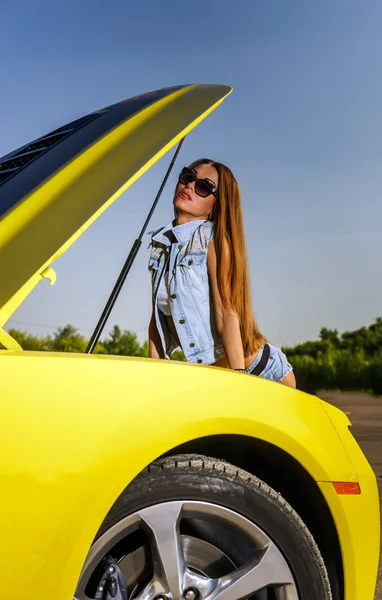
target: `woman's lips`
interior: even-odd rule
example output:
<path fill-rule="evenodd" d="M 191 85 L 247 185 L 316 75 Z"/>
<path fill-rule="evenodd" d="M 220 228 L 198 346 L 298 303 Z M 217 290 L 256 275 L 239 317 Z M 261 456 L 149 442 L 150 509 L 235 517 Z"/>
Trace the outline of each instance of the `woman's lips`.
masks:
<path fill-rule="evenodd" d="M 179 192 L 178 195 L 179 197 L 190 201 L 191 199 L 191 197 L 187 192 L 183 191 L 181 192 Z"/>

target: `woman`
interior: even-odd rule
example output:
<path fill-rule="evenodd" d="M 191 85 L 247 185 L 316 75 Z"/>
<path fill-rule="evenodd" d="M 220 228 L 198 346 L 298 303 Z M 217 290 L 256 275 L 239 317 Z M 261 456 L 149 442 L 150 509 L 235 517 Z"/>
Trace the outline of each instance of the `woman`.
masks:
<path fill-rule="evenodd" d="M 251 313 L 242 213 L 239 187 L 231 171 L 226 166 L 208 159 L 200 159 L 181 171 L 173 202 L 175 211 L 175 220 L 166 227 L 153 232 L 151 240 L 151 251 L 149 266 L 152 275 L 153 309 L 149 329 L 149 357 L 169 359 L 176 348 L 181 347 L 188 362 L 218 366 L 263 376 L 291 387 L 296 387 L 295 378 L 291 367 L 281 350 L 266 343 Z"/>

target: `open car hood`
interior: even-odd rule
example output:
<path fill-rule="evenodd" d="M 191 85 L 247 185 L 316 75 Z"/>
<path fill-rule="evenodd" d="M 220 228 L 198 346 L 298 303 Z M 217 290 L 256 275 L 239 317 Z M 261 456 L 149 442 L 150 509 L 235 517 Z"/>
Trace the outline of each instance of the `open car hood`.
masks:
<path fill-rule="evenodd" d="M 136 180 L 220 104 L 231 91 L 228 86 L 194 84 L 163 89 L 131 98 L 90 114 L 30 143 L 0 159 L 0 329 L 39 281 L 45 276 L 54 284 L 55 274 L 50 265 L 59 256 Z"/>

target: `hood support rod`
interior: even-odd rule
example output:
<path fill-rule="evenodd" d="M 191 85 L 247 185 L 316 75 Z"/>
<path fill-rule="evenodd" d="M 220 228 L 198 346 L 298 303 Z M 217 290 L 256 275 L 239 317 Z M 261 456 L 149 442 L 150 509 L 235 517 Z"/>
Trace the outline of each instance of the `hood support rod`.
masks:
<path fill-rule="evenodd" d="M 182 138 L 178 145 L 159 190 L 150 210 L 139 236 L 135 241 L 124 264 L 117 280 L 91 337 L 85 352 L 90 355 L 93 352 L 108 319 L 125 281 L 142 243 L 143 236 L 155 209 L 170 174 L 172 170 L 185 138 Z"/>

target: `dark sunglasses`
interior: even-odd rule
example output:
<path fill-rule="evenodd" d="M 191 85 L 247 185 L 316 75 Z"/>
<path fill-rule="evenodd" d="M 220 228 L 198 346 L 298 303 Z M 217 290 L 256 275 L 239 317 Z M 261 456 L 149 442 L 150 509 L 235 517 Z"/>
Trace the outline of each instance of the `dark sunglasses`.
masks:
<path fill-rule="evenodd" d="M 188 168 L 183 168 L 179 176 L 179 182 L 184 185 L 186 185 L 192 182 L 195 182 L 195 190 L 196 194 L 204 198 L 211 194 L 216 196 L 217 192 L 217 186 L 212 182 L 206 179 L 198 179 L 194 172 Z"/>

